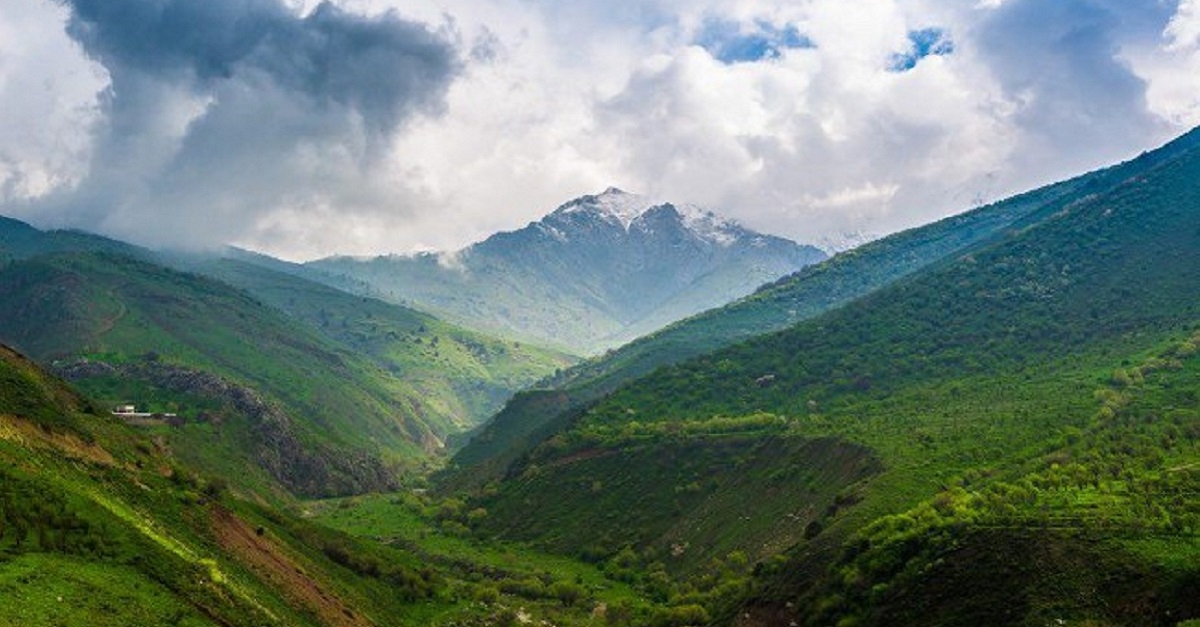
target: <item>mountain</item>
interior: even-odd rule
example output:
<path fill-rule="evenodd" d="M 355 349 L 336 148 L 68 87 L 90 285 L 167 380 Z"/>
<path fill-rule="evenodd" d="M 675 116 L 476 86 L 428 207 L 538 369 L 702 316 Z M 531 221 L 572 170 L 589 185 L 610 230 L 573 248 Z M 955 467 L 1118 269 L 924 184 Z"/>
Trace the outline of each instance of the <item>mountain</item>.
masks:
<path fill-rule="evenodd" d="M 440 439 L 453 428 L 450 419 L 425 410 L 420 397 L 401 380 L 302 327 L 240 291 L 222 283 L 120 255 L 87 252 L 46 254 L 0 268 L 0 289 L 7 297 L 0 311 L 0 340 L 16 346 L 41 362 L 54 365 L 84 388 L 116 403 L 133 401 L 153 411 L 181 413 L 189 423 L 177 435 L 194 439 L 186 449 L 201 448 L 211 455 L 224 443 L 234 459 L 254 459 L 275 479 L 297 494 L 343 493 L 394 486 L 402 458 L 410 464 L 439 448 Z"/>
<path fill-rule="evenodd" d="M 562 356 L 468 332 L 414 311 L 340 292 L 298 278 L 232 261 L 204 264 L 262 294 L 261 300 L 222 281 L 161 266 L 155 253 L 86 234 L 40 231 L 13 220 L 0 224 L 0 251 L 10 259 L 0 267 L 0 289 L 6 296 L 0 311 L 0 339 L 17 346 L 109 405 L 133 402 L 149 412 L 180 414 L 164 435 L 187 461 L 204 470 L 233 477 L 240 486 L 270 496 L 333 494 L 390 488 L 441 453 L 444 439 L 488 415 L 511 390 L 566 363 Z"/>
<path fill-rule="evenodd" d="M 993 235 L 838 308 L 788 327 L 652 373 L 562 417 L 556 429 L 471 501 L 489 512 L 483 532 L 603 561 L 621 558 L 675 573 L 679 595 L 700 588 L 713 561 L 757 563 L 747 597 L 733 602 L 718 589 L 706 601 L 710 610 L 745 625 L 830 624 L 1171 624 L 1200 616 L 1194 591 L 1200 584 L 1195 548 L 1200 545 L 1200 510 L 1192 497 L 1200 487 L 1200 350 L 1200 154 L 1194 134 L 1154 154 L 1119 184 L 1034 208 Z"/>
<path fill-rule="evenodd" d="M 825 258 L 818 249 L 754 232 L 697 207 L 659 204 L 614 188 L 598 195 L 584 196 L 561 206 L 545 217 L 517 231 L 500 233 L 455 253 L 380 257 L 366 260 L 338 257 L 311 262 L 308 267 L 324 272 L 326 280 L 343 287 L 347 281 L 360 281 L 371 286 L 373 294 L 390 301 L 409 304 L 461 324 L 587 353 L 612 347 L 678 319 L 743 296 L 761 284 Z"/>
<path fill-rule="evenodd" d="M 1004 235 L 1011 229 L 1061 211 L 1071 204 L 1111 190 L 1129 180 L 1200 146 L 1200 133 L 1194 131 L 1157 150 L 1122 163 L 862 245 L 759 288 L 755 293 L 732 303 L 682 320 L 595 358 L 589 359 L 516 396 L 470 440 L 454 459 L 457 470 L 443 478 L 451 486 L 478 485 L 502 475 L 506 466 L 534 444 L 552 434 L 572 413 L 629 382 L 659 368 L 726 347 L 766 333 L 782 329 L 835 308 Z"/>
<path fill-rule="evenodd" d="M 23 222 L 0 215 L 0 262 L 26 258 L 39 254 L 80 251 L 107 252 L 148 258 L 153 255 L 145 249 L 122 242 L 76 230 L 63 230 L 43 231 Z"/>

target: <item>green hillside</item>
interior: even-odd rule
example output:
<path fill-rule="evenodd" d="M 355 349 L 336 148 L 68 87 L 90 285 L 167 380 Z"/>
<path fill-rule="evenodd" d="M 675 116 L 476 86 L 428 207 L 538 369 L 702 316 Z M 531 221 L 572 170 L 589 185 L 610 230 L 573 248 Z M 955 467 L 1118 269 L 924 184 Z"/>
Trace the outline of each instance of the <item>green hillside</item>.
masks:
<path fill-rule="evenodd" d="M 416 601 L 433 598 L 441 584 L 408 554 L 381 547 L 371 547 L 350 538 L 228 497 L 218 480 L 202 480 L 183 468 L 162 448 L 110 416 L 95 411 L 90 403 L 6 347 L 0 347 L 0 592 L 0 625 L 107 625 L 349 625 L 404 624 L 399 620 Z M 345 565 L 366 560 L 387 561 L 387 577 L 361 575 Z"/>
<path fill-rule="evenodd" d="M 218 467 L 233 460 L 252 459 L 290 490 L 302 494 L 346 493 L 395 486 L 399 471 L 437 450 L 442 438 L 455 429 L 455 418 L 432 407 L 405 381 L 298 324 L 244 293 L 222 283 L 122 256 L 105 253 L 63 253 L 14 262 L 0 269 L 0 289 L 7 297 L 0 311 L 0 337 L 39 360 L 73 374 L 79 385 L 107 402 L 138 402 L 151 411 L 179 413 L 186 424 L 169 432 L 194 462 Z"/>
<path fill-rule="evenodd" d="M 27 258 L 35 255 L 59 252 L 84 251 L 119 253 L 128 255 L 150 257 L 148 251 L 132 245 L 76 230 L 65 230 L 43 231 L 18 220 L 0 216 L 0 262 Z"/>
<path fill-rule="evenodd" d="M 413 493 L 306 502 L 292 512 L 240 500 L 222 477 L 198 475 L 171 453 L 163 442 L 125 424 L 5 346 L 0 346 L 0 595 L 0 625 L 80 627 L 142 625 L 222 626 L 457 627 L 551 623 L 565 627 L 605 624 L 666 624 L 656 617 L 674 614 L 596 566 L 517 546 L 472 541 L 465 525 L 480 515 L 454 500 L 435 501 Z"/>
<path fill-rule="evenodd" d="M 424 313 L 371 298 L 356 296 L 289 274 L 239 260 L 223 259 L 193 264 L 195 270 L 245 290 L 258 299 L 317 330 L 321 334 L 375 361 L 379 366 L 410 384 L 427 404 L 438 404 L 438 414 L 452 416 L 459 428 L 474 427 L 493 415 L 514 392 L 573 362 L 569 356 L 528 344 L 502 340 L 454 326 Z"/>
<path fill-rule="evenodd" d="M 0 221 L 0 281 L 9 297 L 0 311 L 0 339 L 18 346 L 109 405 L 133 402 L 143 411 L 179 414 L 166 429 L 162 419 L 143 421 L 145 427 L 171 440 L 188 462 L 235 477 L 242 487 L 267 495 L 348 493 L 390 488 L 440 452 L 448 437 L 477 424 L 496 410 L 512 392 L 569 363 L 564 355 L 463 330 L 408 309 L 350 295 L 285 273 L 241 261 L 156 253 L 97 236 L 71 231 L 40 231 L 17 220 Z M 216 276 L 220 283 L 191 272 Z M 164 263 L 190 272 L 167 270 Z"/>
<path fill-rule="evenodd" d="M 724 307 L 699 314 L 562 372 L 541 385 L 551 391 L 533 390 L 519 394 L 454 457 L 459 470 L 443 479 L 451 487 L 477 486 L 496 477 L 524 451 L 557 430 L 565 416 L 657 368 L 711 352 L 755 336 L 782 329 L 849 302 L 945 260 L 954 259 L 971 249 L 1005 236 L 1024 222 L 1035 222 L 1085 198 L 1101 194 L 1200 145 L 1200 132 L 1194 131 L 1161 148 L 1124 163 L 1034 191 L 864 245 L 759 289 L 755 294 Z"/>
<path fill-rule="evenodd" d="M 989 615 L 988 624 L 1042 624 L 1054 616 L 1080 624 L 1167 624 L 1166 614 L 1137 616 L 1137 603 L 1153 603 L 1176 620 L 1198 617 L 1193 595 L 1200 562 L 1178 557 L 1195 554 L 1200 423 L 1194 346 L 1200 305 L 1200 150 L 1189 150 L 1162 158 L 1110 190 L 1046 206 L 955 259 L 948 259 L 809 321 L 654 373 L 565 418 L 561 430 L 528 453 L 476 498 L 490 513 L 484 531 L 607 560 L 626 548 L 685 577 L 673 593 L 686 598 L 686 576 L 725 550 L 717 531 L 703 526 L 702 502 L 737 484 L 736 497 L 722 502 L 744 512 L 737 542 L 758 573 L 750 604 L 708 602 L 713 613 L 750 611 L 766 624 L 962 624 Z M 749 441 L 823 442 L 832 439 L 862 450 L 871 472 L 843 476 L 836 493 L 812 491 L 809 477 L 787 480 L 788 472 L 826 472 L 815 450 L 745 454 L 722 463 L 721 449 Z M 519 524 L 518 512 L 552 511 L 561 497 L 556 485 L 593 480 L 605 496 L 578 500 L 553 529 Z M 678 534 L 661 536 L 633 503 L 668 502 L 673 519 L 694 521 Z M 996 546 L 1029 549 L 1006 558 L 1010 573 L 1035 572 L 1037 579 L 1004 579 L 986 570 L 1009 553 L 976 559 Z M 994 594 L 968 602 L 945 592 L 978 581 Z M 693 487 L 675 464 L 656 465 L 674 452 L 698 469 Z M 786 559 L 773 558 L 780 536 L 796 543 Z M 1092 563 L 1109 570 L 1084 576 L 1085 556 L 1110 555 Z M 737 483 L 744 471 L 785 480 Z M 782 501 L 790 502 L 788 516 L 766 515 Z M 1077 549 L 1080 557 L 1054 560 L 1053 554 Z M 618 470 L 604 466 L 614 458 L 627 460 Z M 639 461 L 637 452 L 657 447 L 658 451 Z M 1061 588 L 1038 586 L 1061 577 Z"/>

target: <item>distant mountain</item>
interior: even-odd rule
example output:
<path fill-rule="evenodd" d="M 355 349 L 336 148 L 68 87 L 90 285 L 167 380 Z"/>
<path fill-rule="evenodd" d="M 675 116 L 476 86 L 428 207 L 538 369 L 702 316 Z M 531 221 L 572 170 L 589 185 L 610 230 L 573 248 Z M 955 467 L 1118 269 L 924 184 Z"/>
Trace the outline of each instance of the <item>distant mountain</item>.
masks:
<path fill-rule="evenodd" d="M 349 280 L 365 282 L 378 297 L 418 307 L 459 323 L 591 354 L 612 347 L 687 316 L 746 295 L 757 286 L 825 258 L 815 247 L 799 245 L 786 239 L 757 233 L 705 210 L 691 206 L 653 203 L 640 196 L 612 188 L 598 195 L 585 196 L 566 203 L 542 219 L 516 231 L 500 233 L 458 252 L 360 259 L 337 257 L 312 262 L 307 266 L 324 272 L 327 281 L 344 287 Z"/>
<path fill-rule="evenodd" d="M 1200 132 L 1192 132 L 1161 148 L 1121 164 L 1087 174 L 865 244 L 780 279 L 735 302 L 680 321 L 571 368 L 531 390 L 516 395 L 454 458 L 460 470 L 447 478 L 460 485 L 492 479 L 528 447 L 554 432 L 554 423 L 617 388 L 660 367 L 689 359 L 766 333 L 782 329 L 835 308 L 1004 235 L 1012 229 L 1060 211 L 1071 204 L 1112 189 L 1200 146 Z"/>
<path fill-rule="evenodd" d="M 1036 204 L 997 231 L 843 305 L 787 327 L 654 372 L 562 416 L 534 449 L 528 450 L 470 504 L 490 512 L 481 528 L 495 535 L 603 560 L 632 549 L 702 583 L 711 563 L 737 556 L 756 564 L 750 598 L 724 618 L 751 625 L 1188 624 L 1200 616 L 1200 563 L 1194 558 L 1200 535 L 1200 511 L 1193 496 L 1200 487 L 1200 299 L 1200 151 L 1195 133 L 1134 161 L 1049 203 Z"/>

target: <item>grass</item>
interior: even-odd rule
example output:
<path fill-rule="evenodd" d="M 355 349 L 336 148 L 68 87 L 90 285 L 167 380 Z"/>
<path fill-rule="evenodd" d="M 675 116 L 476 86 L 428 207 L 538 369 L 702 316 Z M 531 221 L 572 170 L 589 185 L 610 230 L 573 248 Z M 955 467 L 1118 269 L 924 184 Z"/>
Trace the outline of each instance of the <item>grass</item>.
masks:
<path fill-rule="evenodd" d="M 627 584 L 607 578 L 597 566 L 563 556 L 547 553 L 519 544 L 485 541 L 454 525 L 438 526 L 436 505 L 410 493 L 368 495 L 307 503 L 308 513 L 314 521 L 354 535 L 405 548 L 431 560 L 455 569 L 464 576 L 484 572 L 512 580 L 544 577 L 554 581 L 578 582 L 598 601 L 609 604 L 644 602 L 638 593 Z"/>
<path fill-rule="evenodd" d="M 120 372 L 144 380 L 142 387 L 119 386 L 101 376 L 92 392 L 123 394 L 107 402 L 142 401 L 124 396 L 152 390 L 151 402 L 189 402 L 202 395 L 206 402 L 188 407 L 192 413 L 228 398 L 213 399 L 210 390 L 228 386 L 210 384 L 200 373 L 249 390 L 275 411 L 276 422 L 287 422 L 286 435 L 311 455 L 305 460 L 283 465 L 274 478 L 293 490 L 327 494 L 398 485 L 394 473 L 383 461 L 409 460 L 416 466 L 455 427 L 456 418 L 439 412 L 401 378 L 305 328 L 240 291 L 212 280 L 115 255 L 80 253 L 17 262 L 0 271 L 0 281 L 12 305 L 0 312 L 2 336 L 46 362 L 89 355 L 126 368 Z M 272 445 L 262 438 L 243 447 L 241 458 L 256 458 L 256 447 Z M 182 374 L 165 383 L 154 377 L 167 369 Z"/>
<path fill-rule="evenodd" d="M 503 340 L 458 327 L 418 311 L 372 298 L 356 296 L 305 279 L 243 261 L 224 259 L 194 264 L 195 269 L 250 292 L 268 304 L 356 352 L 371 357 L 382 369 L 401 376 L 419 392 L 423 401 L 454 417 L 458 427 L 474 427 L 495 412 L 511 393 L 573 362 L 570 356 L 530 344 Z"/>
<path fill-rule="evenodd" d="M 124 627 L 130 625 L 169 625 L 183 627 L 199 627 L 219 624 L 192 607 L 167 587 L 131 567 L 102 563 L 73 556 L 46 554 L 27 554 L 0 560 L 0 598 L 4 599 L 3 620 L 10 625 L 38 625 L 72 627 Z"/>

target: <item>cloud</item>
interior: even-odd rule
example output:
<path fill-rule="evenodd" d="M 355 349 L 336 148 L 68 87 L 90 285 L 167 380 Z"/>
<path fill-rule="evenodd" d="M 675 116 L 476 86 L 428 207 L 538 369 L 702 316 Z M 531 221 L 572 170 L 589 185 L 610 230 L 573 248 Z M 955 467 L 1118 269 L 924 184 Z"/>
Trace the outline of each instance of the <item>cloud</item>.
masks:
<path fill-rule="evenodd" d="M 79 57 L 74 44 L 61 34 L 65 11 L 54 4 L 41 2 L 13 2 L 0 4 L 0 112 L 0 201 L 39 196 L 79 179 L 85 173 L 90 151 L 89 128 L 98 114 L 94 94 L 104 86 L 105 78 L 98 75 L 87 61 Z"/>
<path fill-rule="evenodd" d="M 1147 99 L 1150 111 L 1180 127 L 1200 125 L 1200 3 L 1195 0 L 1182 0 L 1163 29 L 1156 46 L 1136 51 L 1131 57 L 1131 61 L 1141 76 L 1145 77 L 1148 83 Z"/>
<path fill-rule="evenodd" d="M 102 231 L 148 243 L 178 246 L 222 244 L 272 221 L 274 211 L 319 218 L 318 209 L 339 206 L 349 213 L 378 211 L 388 198 L 401 195 L 378 182 L 378 168 L 390 151 L 393 135 L 416 115 L 442 112 L 446 91 L 462 65 L 451 37 L 388 12 L 366 17 L 323 2 L 304 15 L 296 14 L 279 0 L 67 0 L 62 3 L 70 12 L 66 33 L 108 74 L 109 84 L 100 97 L 101 116 L 95 127 L 90 170 L 75 188 L 37 200 L 32 208 L 44 222 L 89 225 Z"/>
<path fill-rule="evenodd" d="M 1200 47 L 1200 1 L 1194 0 L 1182 0 L 1164 31 L 1164 35 L 1169 41 L 1167 48 L 1171 50 L 1185 50 Z"/>
<path fill-rule="evenodd" d="M 229 241 L 289 257 L 455 248 L 499 230 L 519 227 L 572 197 L 614 185 L 666 200 L 711 206 L 756 228 L 806 240 L 849 231 L 889 232 L 1135 155 L 1200 121 L 1200 48 L 1197 2 L 1129 2 L 1125 0 L 864 0 L 653 0 L 553 2 L 542 0 L 405 0 L 403 19 L 392 10 L 399 0 L 122 0 L 72 0 L 56 9 L 58 22 L 69 16 L 72 39 L 43 44 L 0 33 L 0 106 L 36 132 L 0 120 L 0 174 L 9 198 L 29 198 L 24 216 L 160 243 Z M 15 27 L 21 7 L 0 6 L 0 29 Z M 46 72 L 33 59 L 65 59 Z M 39 90 L 39 76 L 54 76 L 55 87 Z"/>
<path fill-rule="evenodd" d="M 1151 113 L 1147 106 L 1147 85 L 1122 55 L 1123 47 L 1137 44 L 1137 16 L 1126 15 L 1130 10 L 1125 3 L 1084 0 L 1064 0 L 1048 3 L 1026 0 L 1008 0 L 977 25 L 972 37 L 974 53 L 1001 88 L 1004 100 L 1012 109 L 1006 115 L 1024 151 L 1038 167 L 1060 176 L 1129 157 L 1132 148 L 1146 143 L 1148 138 L 1165 139 L 1171 131 L 1161 118 Z"/>

